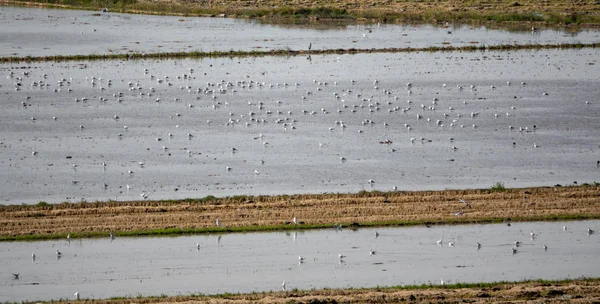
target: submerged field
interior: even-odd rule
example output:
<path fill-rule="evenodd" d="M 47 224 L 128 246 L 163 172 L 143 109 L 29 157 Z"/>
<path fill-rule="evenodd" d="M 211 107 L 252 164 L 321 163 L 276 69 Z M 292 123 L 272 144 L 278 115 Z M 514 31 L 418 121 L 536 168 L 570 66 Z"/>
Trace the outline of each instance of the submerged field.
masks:
<path fill-rule="evenodd" d="M 95 236 L 107 236 L 110 231 L 118 235 L 141 235 L 291 229 L 330 227 L 337 223 L 346 226 L 383 226 L 454 223 L 479 223 L 508 221 L 588 219 L 600 219 L 600 188 L 595 186 L 513 189 L 496 188 L 480 190 L 457 190 L 437 191 L 340 194 L 239 197 L 194 199 L 179 201 L 148 201 L 83 203 L 28 206 L 0 206 L 0 240 L 60 238 L 70 233 L 72 237 Z M 290 223 L 295 216 L 301 224 L 296 225 Z M 219 218 L 223 227 L 216 227 L 215 221 Z"/>
<path fill-rule="evenodd" d="M 144 58 L 124 54 L 138 49 L 139 41 L 118 41 L 122 52 L 58 54 L 23 47 L 17 33 L 7 45 L 0 69 L 8 75 L 1 87 L 8 97 L 0 104 L 7 108 L 0 131 L 1 200 L 11 205 L 0 205 L 0 292 L 2 301 L 79 299 L 99 303 L 304 303 L 495 302 L 590 303 L 600 301 L 600 280 L 586 277 L 596 269 L 584 263 L 596 250 L 596 221 L 566 223 L 562 221 L 600 219 L 600 186 L 596 183 L 579 185 L 573 178 L 591 181 L 597 176 L 595 123 L 597 74 L 593 69 L 598 38 L 570 43 L 570 60 L 561 59 L 568 50 L 545 51 L 546 43 L 494 46 L 497 52 L 471 39 L 451 40 L 453 22 L 525 26 L 597 26 L 600 22 L 600 2 L 593 0 L 575 2 L 471 1 L 277 1 L 101 1 L 1 1 L 13 5 L 95 9 L 108 7 L 109 11 L 194 16 L 257 18 L 285 23 L 330 20 L 375 23 L 429 22 L 448 29 L 440 43 L 453 45 L 453 52 L 441 53 L 436 43 L 416 48 L 382 46 L 377 52 L 410 54 L 405 57 L 372 55 L 364 43 L 356 56 L 354 48 L 313 47 L 313 38 L 296 40 L 299 51 L 263 42 L 271 51 L 244 50 L 227 60 L 226 44 L 211 42 L 222 49 L 191 53 L 180 49 L 181 41 L 175 39 L 172 53 L 161 53 L 162 42 L 143 41 L 152 53 Z M 401 114 L 394 116 L 392 93 L 405 92 L 406 81 L 422 82 L 408 85 L 408 95 L 419 103 L 434 100 L 425 112 L 425 104 L 411 122 Z M 358 119 L 335 100 L 324 102 L 324 91 L 340 98 L 333 88 L 371 98 L 356 102 Z M 264 99 L 274 110 L 266 110 L 261 125 L 254 118 L 243 127 L 230 117 L 240 115 L 242 124 L 254 101 Z M 195 96 L 191 87 L 215 81 L 240 86 L 228 100 L 227 89 Z M 365 43 L 387 33 L 362 26 L 353 33 Z M 493 180 L 512 180 L 511 189 L 498 182 L 485 189 L 420 191 L 414 189 L 479 188 Z M 491 282 L 479 272 L 502 271 L 497 280 L 520 280 L 524 282 L 466 283 L 457 282 Z M 347 118 L 352 132 L 343 133 L 344 121 L 330 121 L 328 107 Z M 498 225 L 459 227 L 455 231 L 437 224 L 505 223 Z M 254 239 L 247 235 L 227 232 L 287 231 Z M 393 246 L 417 248 L 427 268 L 410 259 L 416 254 Z M 418 226 L 428 232 L 394 231 L 382 227 Z M 422 285 L 409 271 L 427 274 L 436 280 Z M 418 62 L 408 76 L 392 74 L 412 62 Z M 73 45 L 103 39 L 88 34 L 73 40 Z M 121 236 L 187 235 L 179 238 L 120 238 Z M 272 114 L 284 115 L 283 106 L 290 117 L 265 126 Z M 48 77 L 65 89 L 40 89 Z M 378 114 L 379 102 L 367 105 L 374 98 L 390 105 L 387 113 Z M 363 280 L 371 275 L 392 287 L 363 288 L 381 284 Z M 353 65 L 358 62 L 378 63 L 373 71 Z M 107 59 L 114 61 L 74 63 L 70 59 Z M 137 96 L 141 84 L 160 86 Z M 332 278 L 337 282 L 315 283 L 309 277 Z M 143 95 L 154 96 L 151 106 L 141 106 Z M 246 90 L 246 77 L 259 86 L 255 91 Z M 337 254 L 344 249 L 350 257 L 348 264 Z M 459 274 L 440 283 L 439 274 Z M 536 277 L 569 279 L 556 281 L 532 280 Z M 179 284 L 186 281 L 201 286 L 190 289 Z M 549 223 L 515 224 L 524 221 L 561 221 Z M 569 186 L 531 187 L 560 182 Z M 362 75 L 356 87 L 349 76 Z M 251 285 L 256 277 L 268 287 Z M 382 122 L 382 128 L 368 127 L 373 121 Z M 296 255 L 309 254 L 306 264 Z M 359 227 L 380 227 L 376 233 Z M 534 28 L 529 39 L 539 39 Z M 379 82 L 388 87 L 380 94 Z M 535 267 L 547 270 L 530 274 Z M 289 285 L 280 285 L 283 274 Z M 251 47 L 261 40 L 247 40 Z M 150 71 L 161 73 L 157 81 Z M 443 105 L 435 111 L 439 96 Z M 298 81 L 296 75 L 311 75 Z"/>

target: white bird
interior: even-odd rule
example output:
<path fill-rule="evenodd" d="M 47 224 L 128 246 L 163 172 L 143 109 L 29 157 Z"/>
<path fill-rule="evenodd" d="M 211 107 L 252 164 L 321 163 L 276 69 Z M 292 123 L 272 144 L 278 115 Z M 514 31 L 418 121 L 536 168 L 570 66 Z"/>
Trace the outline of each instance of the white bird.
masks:
<path fill-rule="evenodd" d="M 70 240 L 70 234 L 68 234 L 67 237 L 66 236 L 68 243 Z"/>
<path fill-rule="evenodd" d="M 369 253 L 369 255 L 375 255 L 376 253 L 376 251 L 372 250 L 370 250 Z"/>
<path fill-rule="evenodd" d="M 284 280 L 282 283 L 282 290 L 285 291 L 286 291 L 286 283 Z"/>
<path fill-rule="evenodd" d="M 219 227 L 221 227 L 221 223 L 219 219 L 217 217 L 216 221 L 216 225 Z"/>
<path fill-rule="evenodd" d="M 346 256 L 341 254 L 338 255 L 338 256 L 340 260 L 344 260 L 342 259 L 346 258 Z"/>
<path fill-rule="evenodd" d="M 531 238 L 535 238 L 537 235 L 532 231 L 530 231 L 530 234 Z"/>
<path fill-rule="evenodd" d="M 516 247 L 519 247 L 522 243 L 519 241 L 514 240 L 514 243 Z"/>
<path fill-rule="evenodd" d="M 455 243 L 456 242 L 450 241 L 448 243 L 449 248 L 450 247 L 454 247 Z"/>
<path fill-rule="evenodd" d="M 544 244 L 543 247 L 543 248 L 545 252 L 548 248 L 547 245 Z"/>
<path fill-rule="evenodd" d="M 300 263 L 303 263 L 305 259 L 304 257 L 300 256 L 298 256 L 298 259 Z"/>
<path fill-rule="evenodd" d="M 294 224 L 298 224 L 296 216 L 295 218 L 294 216 L 293 221 Z"/>
<path fill-rule="evenodd" d="M 379 235 L 379 234 L 376 230 L 375 233 L 374 232 L 376 239 Z"/>
<path fill-rule="evenodd" d="M 74 295 L 76 299 L 76 300 L 80 300 L 80 296 L 79 292 L 75 292 L 77 293 L 74 293 Z"/>
<path fill-rule="evenodd" d="M 567 231 L 567 226 L 563 226 L 563 230 L 566 231 Z"/>
<path fill-rule="evenodd" d="M 443 279 L 443 277 L 440 281 L 440 285 L 444 285 L 445 283 Z"/>
<path fill-rule="evenodd" d="M 441 245 L 443 241 L 443 237 L 442 239 L 436 241 L 437 244 L 440 245 Z"/>
<path fill-rule="evenodd" d="M 198 242 L 196 245 L 197 250 L 201 249 L 200 248 L 200 246 Z"/>

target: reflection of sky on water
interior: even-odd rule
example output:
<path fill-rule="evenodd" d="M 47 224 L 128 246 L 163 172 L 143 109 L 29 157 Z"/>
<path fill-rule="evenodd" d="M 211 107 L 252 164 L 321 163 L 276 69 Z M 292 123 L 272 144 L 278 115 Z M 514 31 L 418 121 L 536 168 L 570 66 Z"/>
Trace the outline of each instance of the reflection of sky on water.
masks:
<path fill-rule="evenodd" d="M 593 28 L 571 33 L 562 30 L 518 31 L 499 30 L 482 27 L 457 26 L 443 27 L 424 25 L 397 25 L 387 24 L 380 27 L 376 24 L 328 25 L 283 25 L 266 24 L 253 20 L 217 18 L 194 18 L 182 17 L 133 15 L 84 11 L 5 7 L 0 7 L 0 56 L 30 56 L 149 52 L 170 52 L 289 49 L 304 50 L 311 42 L 314 49 L 385 48 L 392 47 L 401 48 L 410 47 L 483 45 L 502 44 L 546 44 L 599 42 L 599 31 Z"/>
<path fill-rule="evenodd" d="M 599 244 L 597 234 L 588 235 L 587 228 L 598 229 L 599 221 L 575 221 L 571 222 L 543 222 L 503 224 L 364 229 L 353 231 L 347 228 L 301 231 L 170 237 L 124 238 L 81 239 L 34 242 L 0 243 L 0 268 L 4 271 L 0 281 L 0 301 L 44 300 L 74 298 L 73 293 L 78 290 L 82 298 L 95 299 L 122 296 L 172 295 L 198 293 L 210 294 L 281 290 L 281 283 L 285 280 L 287 289 L 338 288 L 410 285 L 431 283 L 437 286 L 442 278 L 446 283 L 508 281 L 532 279 L 560 279 L 598 276 L 600 263 L 590 263 L 597 255 Z M 515 240 L 522 242 L 515 254 L 511 253 Z M 12 280 L 11 272 L 20 272 L 20 280 Z M 62 258 L 56 259 L 56 248 L 62 252 Z M 304 262 L 299 264 L 297 256 L 304 256 Z M 530 239 L 530 230 L 538 236 L 534 239 Z M 35 262 L 30 258 L 33 251 L 36 255 Z M 340 261 L 339 254 L 347 256 Z M 443 238 L 440 246 L 435 243 Z M 380 235 L 375 238 L 375 229 Z M 477 249 L 477 242 L 483 245 Z"/>

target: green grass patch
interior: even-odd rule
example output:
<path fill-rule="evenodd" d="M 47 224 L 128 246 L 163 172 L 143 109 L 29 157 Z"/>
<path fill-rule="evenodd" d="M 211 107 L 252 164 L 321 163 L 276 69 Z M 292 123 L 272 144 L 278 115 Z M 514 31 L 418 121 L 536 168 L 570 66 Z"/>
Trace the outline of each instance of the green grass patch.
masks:
<path fill-rule="evenodd" d="M 499 182 L 497 182 L 489 188 L 492 192 L 505 192 L 507 189 L 504 184 L 505 183 Z"/>

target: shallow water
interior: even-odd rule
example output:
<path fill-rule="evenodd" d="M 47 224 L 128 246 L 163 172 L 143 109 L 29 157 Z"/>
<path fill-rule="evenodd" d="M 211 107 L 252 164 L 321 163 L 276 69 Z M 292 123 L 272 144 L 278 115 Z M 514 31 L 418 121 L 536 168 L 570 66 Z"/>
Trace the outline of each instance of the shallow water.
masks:
<path fill-rule="evenodd" d="M 599 159 L 600 71 L 597 67 L 598 49 L 503 52 L 378 54 L 276 58 L 228 58 L 199 60 L 155 60 L 9 64 L 0 65 L 0 107 L 0 198 L 4 204 L 93 200 L 132 200 L 147 195 L 149 199 L 172 199 L 213 195 L 349 192 L 364 190 L 408 190 L 489 187 L 496 182 L 503 182 L 507 188 L 600 181 Z M 16 92 L 14 83 L 22 84 Z M 40 81 L 49 85 L 40 88 Z"/>
<path fill-rule="evenodd" d="M 24 8 L 0 6 L 0 56 L 32 56 L 148 52 L 181 52 L 196 51 L 263 50 L 283 49 L 306 50 L 312 42 L 312 49 L 328 49 L 409 47 L 521 44 L 587 43 L 600 41 L 600 32 L 596 29 L 587 29 L 573 32 L 551 29 L 535 31 L 512 31 L 465 26 L 444 27 L 400 25 L 344 25 L 334 24 L 330 26 L 318 25 L 283 25 L 264 24 L 254 20 L 134 15 L 114 13 L 102 13 L 87 11 Z"/>
<path fill-rule="evenodd" d="M 35 242 L 0 243 L 0 301 L 25 301 L 73 298 L 74 291 L 78 291 L 82 298 L 105 298 L 119 296 L 171 295 L 197 293 L 207 294 L 281 290 L 281 282 L 286 281 L 287 290 L 293 289 L 367 287 L 424 284 L 439 284 L 442 278 L 446 283 L 508 281 L 534 279 L 560 279 L 598 276 L 600 264 L 588 262 L 596 257 L 600 245 L 597 234 L 587 234 L 588 226 L 595 230 L 600 225 L 600 221 L 580 221 L 576 222 L 513 223 L 510 227 L 504 224 L 445 226 L 377 229 L 379 237 L 374 237 L 375 229 L 333 229 L 302 231 L 148 238 L 82 239 Z M 522 242 L 516 254 L 512 254 L 515 239 Z M 11 273 L 20 272 L 19 280 L 12 279 Z M 306 258 L 303 263 L 298 263 L 298 255 Z M 61 251 L 62 257 L 57 259 L 55 250 Z M 30 256 L 33 251 L 37 257 L 34 262 Z M 340 263 L 339 254 L 347 256 Z M 538 236 L 530 239 L 531 230 Z M 439 245 L 435 242 L 441 238 L 445 240 Z M 448 245 L 449 240 L 455 242 L 454 247 Z M 476 242 L 483 244 L 477 249 Z"/>

